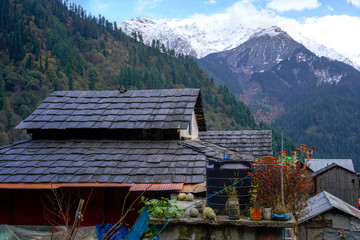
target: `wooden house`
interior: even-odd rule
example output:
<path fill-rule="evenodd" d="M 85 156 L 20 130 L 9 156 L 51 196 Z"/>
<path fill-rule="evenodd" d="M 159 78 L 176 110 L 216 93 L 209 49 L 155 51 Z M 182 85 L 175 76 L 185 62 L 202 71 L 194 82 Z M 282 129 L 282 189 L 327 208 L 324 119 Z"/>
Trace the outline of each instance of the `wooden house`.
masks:
<path fill-rule="evenodd" d="M 51 205 L 50 199 L 56 192 L 60 197 L 64 195 L 69 203 L 81 198 L 88 201 L 87 208 L 82 225 L 86 226 L 104 223 L 117 222 L 120 218 L 123 206 L 127 209 L 144 190 L 149 198 L 169 197 L 172 192 L 194 192 L 205 191 L 206 173 L 206 166 L 209 160 L 222 158 L 224 154 L 234 152 L 221 146 L 199 139 L 199 133 L 207 131 L 202 106 L 200 89 L 164 89 L 162 90 L 130 90 L 125 92 L 113 91 L 58 91 L 53 93 L 28 117 L 18 125 L 16 129 L 23 129 L 32 135 L 31 139 L 15 143 L 0 148 L 0 224 L 21 225 L 64 225 L 64 221 L 58 217 L 58 207 Z M 137 218 L 139 205 L 137 204 L 125 222 L 131 225 Z M 72 217 L 75 213 L 75 205 L 68 210 Z M 57 213 L 49 217 L 49 211 Z"/>
<path fill-rule="evenodd" d="M 301 216 L 299 220 L 299 240 L 310 240 L 345 239 L 360 239 L 360 211 L 354 207 L 333 195 L 325 191 L 324 191 L 310 198 L 307 202 L 307 207 L 301 212 Z"/>
<path fill-rule="evenodd" d="M 147 197 L 169 197 L 171 191 L 192 191 L 205 184 L 205 167 L 209 159 L 221 158 L 228 150 L 210 143 L 198 140 L 198 132 L 206 130 L 199 89 L 174 89 L 170 90 L 150 90 L 128 91 L 124 93 L 117 91 L 60 91 L 52 93 L 31 115 L 19 124 L 16 128 L 27 130 L 33 138 L 0 148 L 0 224 L 24 225 L 50 225 L 49 220 L 44 217 L 44 211 L 51 209 L 49 198 L 53 194 L 52 190 L 68 194 L 70 202 L 79 197 L 89 201 L 83 225 L 93 225 L 106 222 L 114 222 L 119 221 L 126 194 L 130 192 L 125 208 L 143 191 L 147 190 Z M 131 224 L 136 218 L 138 211 L 134 210 L 134 217 L 127 220 Z M 57 226 L 65 223 L 59 219 L 52 219 Z"/>
<path fill-rule="evenodd" d="M 359 191 L 359 179 L 356 173 L 342 166 L 337 165 L 335 162 L 329 165 L 320 169 L 313 173 L 314 178 L 315 182 L 316 191 L 317 193 L 325 191 L 339 198 L 355 207 L 359 206 L 358 205 Z"/>

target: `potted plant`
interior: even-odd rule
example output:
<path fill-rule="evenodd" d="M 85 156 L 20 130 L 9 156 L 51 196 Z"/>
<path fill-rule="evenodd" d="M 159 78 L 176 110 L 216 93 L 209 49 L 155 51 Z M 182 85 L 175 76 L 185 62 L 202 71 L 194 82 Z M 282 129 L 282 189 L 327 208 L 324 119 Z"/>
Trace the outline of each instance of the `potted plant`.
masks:
<path fill-rule="evenodd" d="M 258 185 L 256 184 L 252 181 L 251 185 L 250 196 L 251 196 L 250 201 L 251 205 L 250 210 L 250 219 L 253 221 L 259 221 L 263 218 L 262 217 L 261 200 L 258 195 Z"/>
<path fill-rule="evenodd" d="M 283 189 L 284 203 L 287 209 L 286 210 L 298 218 L 298 214 L 313 191 L 314 184 L 311 174 L 306 167 L 306 163 L 311 157 L 314 150 L 312 146 L 309 150 L 306 145 L 301 145 L 301 147 L 296 149 L 289 157 L 286 148 L 283 152 L 279 152 L 278 158 L 269 156 L 264 158 L 257 159 L 252 163 L 254 172 L 250 173 L 252 180 L 252 191 L 256 193 L 256 201 L 259 206 L 266 206 L 271 207 L 274 213 L 276 205 L 282 202 L 281 195 L 281 171 L 283 174 Z M 258 203 L 260 199 L 262 203 Z"/>
<path fill-rule="evenodd" d="M 238 197 L 238 193 L 236 187 L 237 178 L 233 182 L 233 184 L 227 187 L 225 187 L 225 190 L 228 197 L 228 199 L 226 203 L 226 207 L 229 217 L 230 220 L 238 220 L 240 217 L 240 211 Z"/>
<path fill-rule="evenodd" d="M 291 219 L 292 218 L 292 214 L 288 209 L 284 203 L 279 203 L 275 206 L 274 211 L 274 213 L 272 215 L 272 219 L 278 221 L 286 221 Z"/>

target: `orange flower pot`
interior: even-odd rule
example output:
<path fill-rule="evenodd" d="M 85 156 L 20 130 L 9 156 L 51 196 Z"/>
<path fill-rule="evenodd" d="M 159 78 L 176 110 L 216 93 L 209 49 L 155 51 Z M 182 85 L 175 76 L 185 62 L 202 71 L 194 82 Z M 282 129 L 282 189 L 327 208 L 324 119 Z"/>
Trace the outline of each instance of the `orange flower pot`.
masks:
<path fill-rule="evenodd" d="M 250 219 L 253 221 L 260 221 L 262 218 L 262 213 L 261 208 L 250 208 Z"/>

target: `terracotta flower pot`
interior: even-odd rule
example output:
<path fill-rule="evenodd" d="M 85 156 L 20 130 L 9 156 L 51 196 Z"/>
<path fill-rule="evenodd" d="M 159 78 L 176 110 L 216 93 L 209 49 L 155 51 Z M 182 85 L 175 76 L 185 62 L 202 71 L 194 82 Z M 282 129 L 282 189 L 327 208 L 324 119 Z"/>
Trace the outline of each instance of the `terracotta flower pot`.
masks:
<path fill-rule="evenodd" d="M 259 221 L 262 219 L 262 215 L 261 217 L 262 213 L 261 208 L 250 208 L 250 219 L 253 221 Z"/>

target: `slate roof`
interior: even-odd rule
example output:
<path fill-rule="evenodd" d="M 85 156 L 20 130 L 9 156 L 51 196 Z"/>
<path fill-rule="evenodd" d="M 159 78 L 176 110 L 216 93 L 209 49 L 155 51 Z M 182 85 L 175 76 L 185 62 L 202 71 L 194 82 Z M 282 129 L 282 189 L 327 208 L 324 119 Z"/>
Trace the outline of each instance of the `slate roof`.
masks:
<path fill-rule="evenodd" d="M 207 142 L 201 141 L 171 140 L 165 141 L 148 141 L 94 140 L 58 140 L 40 139 L 20 142 L 0 148 L 0 188 L 2 183 L 119 183 L 181 183 L 190 184 L 201 183 L 205 181 L 206 164 L 209 159 L 217 159 L 222 157 L 224 152 L 230 152 L 223 148 Z"/>
<path fill-rule="evenodd" d="M 347 214 L 357 218 L 360 219 L 360 211 L 354 207 L 344 201 L 325 191 L 322 192 L 310 198 L 307 202 L 307 207 L 301 211 L 301 212 L 303 216 L 299 219 L 299 223 L 301 223 L 313 218 L 317 216 L 334 208 L 339 210 Z"/>
<path fill-rule="evenodd" d="M 47 98 L 43 102 L 34 112 L 19 124 L 16 128 L 32 130 L 37 129 L 141 129 L 187 129 L 193 111 L 195 110 L 197 120 L 200 132 L 206 130 L 206 126 L 201 103 L 200 89 L 163 89 L 161 90 L 129 90 L 124 93 L 117 91 L 58 91 L 54 92 Z"/>
<path fill-rule="evenodd" d="M 263 157 L 273 155 L 272 148 L 272 134 L 271 130 L 243 130 L 239 131 L 210 131 L 200 132 L 200 139 L 206 141 L 210 142 L 229 149 L 237 153 L 245 155 L 251 155 L 255 157 Z"/>
<path fill-rule="evenodd" d="M 313 171 L 315 172 L 334 163 L 350 171 L 355 172 L 355 171 L 352 159 L 310 159 L 308 163 L 308 167 Z"/>

